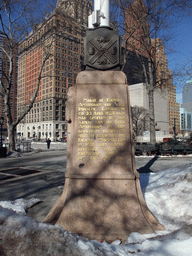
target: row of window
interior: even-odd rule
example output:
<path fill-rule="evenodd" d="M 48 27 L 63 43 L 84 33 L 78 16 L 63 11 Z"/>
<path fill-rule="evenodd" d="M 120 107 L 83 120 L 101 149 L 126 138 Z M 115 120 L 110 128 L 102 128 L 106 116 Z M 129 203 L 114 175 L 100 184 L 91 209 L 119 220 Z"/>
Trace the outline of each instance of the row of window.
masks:
<path fill-rule="evenodd" d="M 37 131 L 41 130 L 42 127 L 42 130 L 46 129 L 47 130 L 51 130 L 52 128 L 52 124 L 41 124 L 43 125 L 39 125 L 38 127 L 32 126 L 34 127 L 29 127 L 28 125 L 27 130 L 32 130 L 30 129 L 34 130 L 38 130 Z M 59 128 L 63 130 L 65 130 L 65 124 L 55 124 L 55 129 L 59 129 Z M 18 128 L 22 128 L 20 127 L 19 127 Z M 20 130 L 22 129 L 18 129 Z"/>

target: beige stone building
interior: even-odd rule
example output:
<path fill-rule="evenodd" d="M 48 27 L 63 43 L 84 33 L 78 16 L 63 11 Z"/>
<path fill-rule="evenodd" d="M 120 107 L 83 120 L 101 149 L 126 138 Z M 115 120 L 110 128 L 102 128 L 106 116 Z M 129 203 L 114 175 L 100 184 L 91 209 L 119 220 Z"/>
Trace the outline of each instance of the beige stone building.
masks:
<path fill-rule="evenodd" d="M 180 131 L 180 109 L 179 103 L 176 102 L 176 88 L 174 84 L 173 86 L 172 75 L 171 70 L 168 69 L 168 65 L 167 56 L 166 56 L 164 47 L 161 39 L 157 38 L 158 39 L 152 39 L 152 45 L 154 48 L 154 52 L 156 67 L 156 86 L 163 89 L 166 89 L 168 94 L 168 98 L 169 106 L 168 110 L 169 116 L 169 130 L 170 134 L 174 134 L 174 126 L 177 133 L 181 132 Z"/>
<path fill-rule="evenodd" d="M 57 5 L 53 13 L 34 29 L 19 47 L 18 68 L 18 85 L 17 108 L 18 115 L 22 112 L 26 105 L 28 105 L 35 91 L 39 72 L 44 54 L 44 50 L 47 45 L 51 44 L 51 56 L 46 62 L 42 72 L 42 76 L 37 97 L 33 107 L 21 123 L 17 126 L 17 133 L 23 138 L 28 138 L 45 139 L 49 137 L 52 141 L 63 137 L 66 131 L 65 110 L 65 106 L 67 91 L 69 87 L 75 84 L 78 72 L 82 69 L 83 61 L 83 55 L 84 47 L 83 42 L 88 14 L 91 12 L 91 3 L 86 0 L 82 1 L 78 1 L 78 5 L 75 1 L 58 1 Z"/>
<path fill-rule="evenodd" d="M 169 133 L 169 110 L 168 112 L 169 106 L 169 101 L 167 92 L 166 88 L 164 91 L 158 88 L 154 91 L 154 107 L 156 126 L 156 140 L 158 141 L 162 141 L 164 137 L 166 137 Z M 145 84 L 146 83 L 140 83 L 138 84 L 130 85 L 129 88 L 130 100 L 130 104 L 131 106 L 135 106 L 142 107 L 149 111 L 148 92 L 147 88 Z"/>

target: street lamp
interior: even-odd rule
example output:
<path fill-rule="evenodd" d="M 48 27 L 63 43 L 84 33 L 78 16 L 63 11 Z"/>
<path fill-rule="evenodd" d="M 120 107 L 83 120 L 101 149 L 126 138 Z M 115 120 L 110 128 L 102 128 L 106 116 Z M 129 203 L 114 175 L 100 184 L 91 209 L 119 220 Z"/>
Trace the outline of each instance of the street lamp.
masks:
<path fill-rule="evenodd" d="M 0 144 L 2 149 L 2 127 L 4 122 L 4 118 L 2 117 L 0 118 L 1 132 L 1 143 Z"/>

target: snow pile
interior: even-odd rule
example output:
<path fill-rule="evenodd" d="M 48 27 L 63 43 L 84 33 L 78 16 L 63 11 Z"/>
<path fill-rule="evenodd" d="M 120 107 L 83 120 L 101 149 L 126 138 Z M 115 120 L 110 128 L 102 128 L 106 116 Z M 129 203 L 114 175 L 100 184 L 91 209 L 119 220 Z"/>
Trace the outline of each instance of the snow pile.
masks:
<path fill-rule="evenodd" d="M 16 201 L 0 201 L 0 206 L 2 206 L 2 207 L 7 209 L 11 209 L 17 213 L 20 213 L 26 215 L 27 209 L 28 209 L 41 202 L 43 202 L 40 199 L 36 198 L 32 198 L 28 200 L 21 198 L 19 199 L 14 200 Z"/>
<path fill-rule="evenodd" d="M 192 166 L 188 166 L 188 167 L 181 171 L 180 169 L 174 168 L 156 173 L 151 173 L 149 177 L 149 181 L 144 194 L 145 199 L 149 208 L 152 212 L 158 219 L 165 226 L 166 230 L 171 230 L 175 228 L 181 227 L 185 224 L 192 224 L 192 208 L 191 204 L 192 200 Z M 141 186 L 143 187 L 142 180 L 146 180 L 147 174 L 141 174 Z"/>
<path fill-rule="evenodd" d="M 99 255 L 106 256 L 123 256 L 127 255 L 150 256 L 191 256 L 192 248 L 192 208 L 191 204 L 192 194 L 192 164 L 181 170 L 174 168 L 156 173 L 141 174 L 141 186 L 144 193 L 145 199 L 149 208 L 152 212 L 165 227 L 166 231 L 153 234 L 140 234 L 135 232 L 130 235 L 125 243 L 118 240 L 110 244 L 105 242 L 101 243 L 96 240 L 92 241 L 66 231 L 59 227 L 36 222 L 36 221 L 21 214 L 17 214 L 11 210 L 5 208 L 11 208 L 9 202 L 1 204 L 4 208 L 0 207 L 0 255 L 39 255 L 43 256 L 45 255 L 58 256 L 62 255 L 69 256 L 76 256 L 80 255 L 85 256 Z M 17 200 L 17 204 L 21 203 L 20 205 L 24 210 L 17 210 L 17 212 L 25 212 L 32 202 Z M 12 203 L 14 209 L 15 202 Z"/>

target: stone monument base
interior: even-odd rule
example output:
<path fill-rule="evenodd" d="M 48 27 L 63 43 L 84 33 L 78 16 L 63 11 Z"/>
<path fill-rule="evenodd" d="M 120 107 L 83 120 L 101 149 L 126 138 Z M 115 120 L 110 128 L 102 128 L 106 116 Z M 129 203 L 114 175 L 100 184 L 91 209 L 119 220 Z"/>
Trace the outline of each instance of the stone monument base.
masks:
<path fill-rule="evenodd" d="M 164 228 L 151 213 L 147 207 L 143 198 L 138 178 L 128 180 L 128 179 L 119 180 L 95 179 L 74 179 L 66 178 L 65 188 L 63 194 L 58 200 L 55 206 L 47 217 L 45 222 L 52 223 L 56 223 L 65 229 L 73 233 L 81 235 L 90 239 L 95 240 L 111 242 L 117 239 L 124 241 L 126 240 L 131 232 L 148 233 L 155 233 L 155 230 L 164 230 Z M 52 220 L 52 214 L 57 217 Z M 61 205 L 65 206 L 61 209 Z"/>
<path fill-rule="evenodd" d="M 46 218 L 45 222 L 58 224 L 67 230 L 91 239 L 103 240 L 110 242 L 118 239 L 125 241 L 131 232 L 149 233 L 153 233 L 157 230 L 164 230 L 164 228 L 148 209 L 142 195 L 139 179 L 139 175 L 135 167 L 135 163 L 134 150 L 132 136 L 132 129 L 128 88 L 126 82 L 126 78 L 123 72 L 113 71 L 105 71 L 107 72 L 95 71 L 90 72 L 86 71 L 80 73 L 77 78 L 77 85 L 69 91 L 67 109 L 68 131 L 67 154 L 67 168 L 65 184 L 63 193 L 57 201 Z"/>

